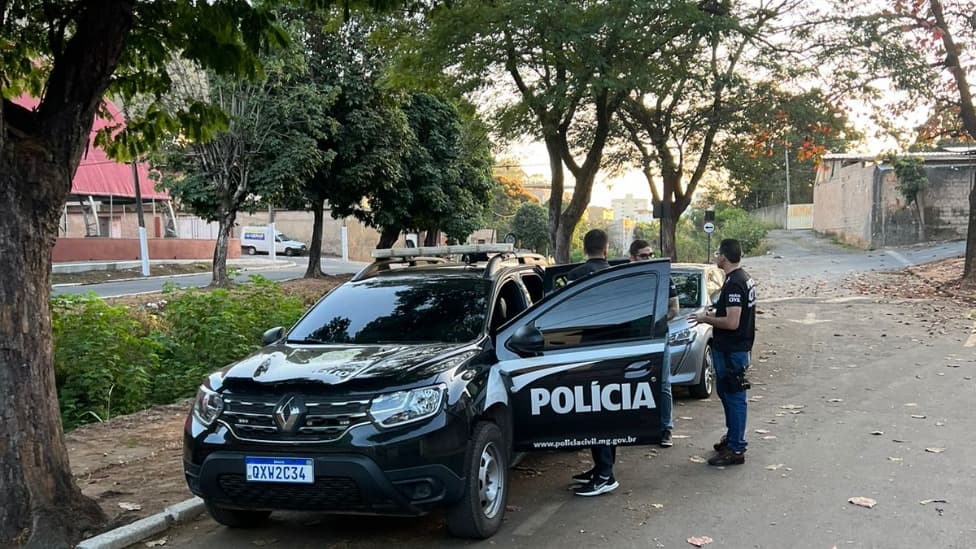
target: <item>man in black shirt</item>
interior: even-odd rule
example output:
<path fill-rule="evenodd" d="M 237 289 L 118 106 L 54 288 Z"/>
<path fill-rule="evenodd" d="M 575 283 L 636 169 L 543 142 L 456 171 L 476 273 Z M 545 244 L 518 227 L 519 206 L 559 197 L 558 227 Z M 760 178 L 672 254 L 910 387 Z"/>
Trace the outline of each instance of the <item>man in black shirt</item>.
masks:
<path fill-rule="evenodd" d="M 745 433 L 747 414 L 746 384 L 744 374 L 749 365 L 755 332 L 756 297 L 755 282 L 739 265 L 741 258 L 741 247 L 738 241 L 733 239 L 723 239 L 716 254 L 716 265 L 725 272 L 726 278 L 713 314 L 708 311 L 691 315 L 688 319 L 713 325 L 713 360 L 717 381 L 717 390 L 723 405 L 728 433 L 714 447 L 718 453 L 708 461 L 709 465 L 724 466 L 744 463 L 744 453 L 746 449 Z"/>
<path fill-rule="evenodd" d="M 576 495 L 585 496 L 594 496 L 610 492 L 619 487 L 619 483 L 613 478 L 613 466 L 615 461 L 616 447 L 608 445 L 598 445 L 590 447 L 594 463 L 593 469 L 573 476 L 573 481 L 581 485 L 575 489 Z M 609 240 L 607 235 L 602 229 L 592 229 L 585 234 L 583 241 L 587 261 L 569 272 L 567 276 L 568 281 L 574 281 L 593 273 L 611 267 L 607 261 L 608 244 Z"/>
<path fill-rule="evenodd" d="M 660 411 L 661 435 L 660 447 L 673 447 L 672 433 L 673 427 L 673 401 L 670 377 L 671 371 L 669 337 L 665 342 L 664 360 L 662 365 Z M 648 261 L 654 257 L 653 250 L 648 242 L 642 239 L 632 241 L 629 250 L 631 262 L 642 261 Z M 680 305 L 675 285 L 673 279 L 669 278 L 669 297 L 667 319 L 669 321 L 676 317 L 679 311 Z"/>

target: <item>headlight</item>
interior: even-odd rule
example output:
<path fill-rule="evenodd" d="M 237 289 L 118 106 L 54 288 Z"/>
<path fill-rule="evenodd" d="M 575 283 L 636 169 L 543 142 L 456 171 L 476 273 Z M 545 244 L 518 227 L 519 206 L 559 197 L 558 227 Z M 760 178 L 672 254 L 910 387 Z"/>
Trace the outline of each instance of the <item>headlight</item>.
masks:
<path fill-rule="evenodd" d="M 199 389 L 193 405 L 193 414 L 200 422 L 209 427 L 217 418 L 222 412 L 224 405 L 222 398 L 218 393 L 203 385 Z"/>
<path fill-rule="evenodd" d="M 687 345 L 695 340 L 697 332 L 690 328 L 686 328 L 670 334 L 669 337 L 669 343 L 672 345 Z"/>
<path fill-rule="evenodd" d="M 373 421 L 381 427 L 392 427 L 428 418 L 434 415 L 440 410 L 446 386 L 441 384 L 434 386 L 420 388 L 408 391 L 403 391 L 379 396 L 373 399 L 369 412 Z"/>

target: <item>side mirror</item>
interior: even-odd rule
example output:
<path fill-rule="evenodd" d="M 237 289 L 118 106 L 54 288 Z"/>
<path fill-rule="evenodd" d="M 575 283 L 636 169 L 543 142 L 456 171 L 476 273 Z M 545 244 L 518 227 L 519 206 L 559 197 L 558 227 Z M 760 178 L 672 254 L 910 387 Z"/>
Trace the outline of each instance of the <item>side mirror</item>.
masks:
<path fill-rule="evenodd" d="M 280 340 L 284 337 L 285 333 L 285 329 L 282 327 L 276 327 L 268 330 L 263 333 L 262 338 L 262 344 L 266 346 L 274 343 Z"/>
<path fill-rule="evenodd" d="M 543 335 L 533 323 L 520 327 L 507 342 L 507 346 L 513 351 L 522 356 L 532 356 L 541 352 L 544 347 L 544 339 Z"/>

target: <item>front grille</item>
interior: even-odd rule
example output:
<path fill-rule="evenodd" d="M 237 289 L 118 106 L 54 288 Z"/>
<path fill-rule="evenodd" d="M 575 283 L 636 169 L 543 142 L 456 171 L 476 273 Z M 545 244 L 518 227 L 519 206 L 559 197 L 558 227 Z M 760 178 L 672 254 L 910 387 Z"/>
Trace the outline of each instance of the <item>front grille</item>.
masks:
<path fill-rule="evenodd" d="M 275 411 L 282 402 L 289 397 L 285 395 L 239 395 L 227 393 L 223 394 L 224 409 L 219 419 L 240 439 L 267 442 L 293 443 L 328 442 L 340 438 L 352 426 L 368 422 L 367 415 L 369 400 L 343 397 L 306 395 L 300 395 L 302 412 L 291 429 L 283 428 L 276 422 Z"/>
<path fill-rule="evenodd" d="M 353 510 L 366 507 L 358 485 L 349 477 L 316 477 L 314 484 L 284 484 L 247 482 L 243 475 L 233 474 L 218 475 L 218 485 L 225 495 L 236 504 L 252 508 L 268 508 L 292 510 Z"/>

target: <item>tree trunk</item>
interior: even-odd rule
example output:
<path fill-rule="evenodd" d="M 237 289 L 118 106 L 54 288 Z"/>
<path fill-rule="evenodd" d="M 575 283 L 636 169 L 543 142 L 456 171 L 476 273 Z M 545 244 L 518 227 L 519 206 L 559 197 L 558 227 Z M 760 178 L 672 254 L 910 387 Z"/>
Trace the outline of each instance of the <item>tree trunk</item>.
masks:
<path fill-rule="evenodd" d="M 227 255 L 228 247 L 236 218 L 236 212 L 230 212 L 221 217 L 219 221 L 218 236 L 214 251 L 212 281 L 210 286 L 215 287 L 224 287 L 228 286 L 230 282 L 227 271 Z M 269 245 L 276 246 L 273 240 Z"/>
<path fill-rule="evenodd" d="M 429 230 L 425 232 L 425 238 L 422 246 L 434 247 L 439 245 L 440 230 Z"/>
<path fill-rule="evenodd" d="M 572 238 L 575 228 L 560 222 L 556 235 L 554 245 L 557 252 L 554 254 L 557 264 L 565 264 L 570 262 L 569 255 L 572 242 Z"/>
<path fill-rule="evenodd" d="M 71 475 L 67 451 L 64 441 L 56 390 L 49 298 L 52 248 L 56 239 L 59 211 L 66 197 L 75 165 L 68 161 L 73 152 L 50 149 L 47 143 L 30 142 L 18 147 L 13 139 L 5 139 L 0 154 L 0 258 L 0 363 L 0 467 L 0 546 L 63 547 L 104 523 L 105 516 L 95 502 L 82 495 Z"/>
<path fill-rule="evenodd" d="M 965 257 L 964 263 L 963 284 L 969 288 L 976 288 L 976 185 L 972 185 L 969 197 L 969 202 L 970 210 Z"/>
<path fill-rule="evenodd" d="M 677 216 L 673 207 L 670 210 L 671 215 L 662 217 L 660 221 L 661 248 L 659 257 L 669 257 L 673 263 L 677 261 L 676 246 L 676 222 Z"/>
<path fill-rule="evenodd" d="M 322 235 L 324 223 L 324 200 L 319 200 L 313 211 L 313 231 L 308 256 L 308 266 L 304 278 L 322 278 L 324 275 L 321 269 L 322 241 Z"/>
<path fill-rule="evenodd" d="M 384 227 L 381 232 L 381 236 L 376 248 L 379 249 L 392 248 L 398 239 L 400 234 L 400 228 L 388 228 Z"/>
<path fill-rule="evenodd" d="M 553 253 L 556 263 L 568 263 L 571 240 L 573 230 L 569 230 L 569 236 L 565 240 L 561 239 L 559 231 L 562 211 L 562 197 L 565 184 L 560 145 L 554 136 L 546 139 L 546 147 L 550 162 L 551 176 L 549 206 L 549 236 Z"/>

